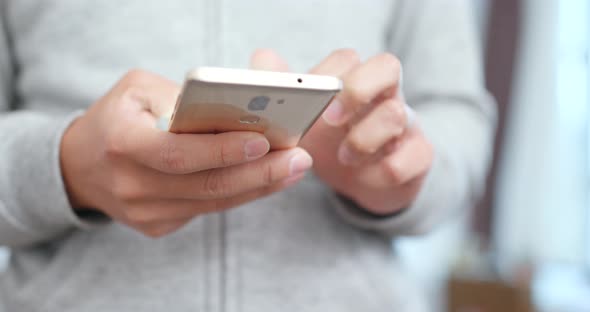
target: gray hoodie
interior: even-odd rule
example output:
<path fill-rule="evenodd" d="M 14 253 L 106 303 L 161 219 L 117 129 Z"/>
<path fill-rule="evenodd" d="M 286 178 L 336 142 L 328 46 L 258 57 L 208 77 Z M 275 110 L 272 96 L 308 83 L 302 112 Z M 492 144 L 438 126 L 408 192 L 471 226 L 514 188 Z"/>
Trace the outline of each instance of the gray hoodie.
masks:
<path fill-rule="evenodd" d="M 453 218 L 472 205 L 481 188 L 488 160 L 495 109 L 483 86 L 481 59 L 470 0 L 357 1 L 353 0 L 296 1 L 258 0 L 137 0 L 115 1 L 62 0 L 0 0 L 0 244 L 11 247 L 12 253 L 8 270 L 0 277 L 0 311 L 416 311 L 412 304 L 417 294 L 396 267 L 389 241 L 392 236 L 420 233 L 449 218 Z M 130 68 L 140 67 L 180 82 L 188 69 L 201 65 L 245 67 L 250 53 L 257 47 L 273 47 L 288 60 L 295 71 L 305 71 L 335 48 L 348 47 L 357 49 L 364 58 L 385 50 L 395 53 L 404 65 L 404 90 L 410 105 L 416 110 L 421 125 L 436 149 L 436 160 L 416 201 L 400 215 L 377 219 L 353 205 L 340 201 L 325 184 L 311 175 L 294 188 L 226 212 L 199 217 L 175 234 L 156 240 L 147 238 L 120 224 L 99 219 L 80 219 L 71 210 L 60 173 L 58 148 L 63 131 L 75 117 L 109 89 Z"/>

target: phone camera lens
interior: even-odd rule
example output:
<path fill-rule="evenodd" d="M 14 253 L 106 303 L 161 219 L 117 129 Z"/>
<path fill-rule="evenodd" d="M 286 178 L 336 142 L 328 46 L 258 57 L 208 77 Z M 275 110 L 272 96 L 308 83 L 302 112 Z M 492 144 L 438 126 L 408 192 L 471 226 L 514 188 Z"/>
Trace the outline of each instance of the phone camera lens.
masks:
<path fill-rule="evenodd" d="M 297 79 L 298 83 L 302 83 L 304 81 L 300 78 Z"/>
<path fill-rule="evenodd" d="M 248 110 L 253 111 L 261 111 L 265 110 L 268 105 L 270 101 L 270 98 L 266 96 L 258 96 L 251 99 L 251 100 L 248 105 Z"/>

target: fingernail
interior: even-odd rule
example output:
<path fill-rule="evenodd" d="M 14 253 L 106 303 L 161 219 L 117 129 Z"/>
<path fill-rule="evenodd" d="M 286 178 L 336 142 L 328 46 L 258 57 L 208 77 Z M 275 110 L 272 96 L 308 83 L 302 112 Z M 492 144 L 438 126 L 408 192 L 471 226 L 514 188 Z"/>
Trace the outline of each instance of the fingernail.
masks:
<path fill-rule="evenodd" d="M 323 114 L 323 118 L 329 125 L 336 126 L 340 125 L 342 119 L 344 114 L 344 108 L 342 102 L 336 99 L 334 99 L 329 105 Z"/>
<path fill-rule="evenodd" d="M 244 149 L 247 159 L 253 159 L 258 158 L 266 154 L 269 150 L 270 146 L 269 147 L 269 143 L 266 139 L 260 138 L 249 141 L 245 143 Z"/>
<path fill-rule="evenodd" d="M 347 144 L 343 144 L 339 147 L 338 154 L 338 158 L 341 163 L 347 165 L 355 163 L 358 159 L 357 155 Z"/>
<path fill-rule="evenodd" d="M 306 153 L 300 152 L 291 158 L 290 163 L 290 176 L 293 176 L 304 172 L 311 168 L 313 163 L 312 159 L 310 155 Z"/>

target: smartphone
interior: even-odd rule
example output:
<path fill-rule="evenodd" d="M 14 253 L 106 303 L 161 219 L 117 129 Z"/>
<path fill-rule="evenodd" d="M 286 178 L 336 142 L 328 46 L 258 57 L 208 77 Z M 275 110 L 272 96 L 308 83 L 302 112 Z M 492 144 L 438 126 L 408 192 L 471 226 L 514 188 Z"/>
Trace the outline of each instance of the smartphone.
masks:
<path fill-rule="evenodd" d="M 191 71 L 187 75 L 184 84 L 168 126 L 169 131 L 175 133 L 218 133 L 232 131 L 255 131 L 263 134 L 269 139 L 271 150 L 290 148 L 296 146 L 301 138 L 318 118 L 331 100 L 342 88 L 342 81 L 335 77 L 327 76 L 238 69 L 207 67 L 202 67 Z"/>

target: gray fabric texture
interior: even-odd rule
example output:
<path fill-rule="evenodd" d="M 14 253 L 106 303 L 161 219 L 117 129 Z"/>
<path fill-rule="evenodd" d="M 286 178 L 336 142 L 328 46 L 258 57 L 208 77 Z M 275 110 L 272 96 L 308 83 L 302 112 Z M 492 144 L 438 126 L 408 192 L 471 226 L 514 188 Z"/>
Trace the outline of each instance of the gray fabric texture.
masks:
<path fill-rule="evenodd" d="M 440 223 L 466 211 L 480 192 L 488 161 L 494 120 L 494 105 L 484 88 L 476 26 L 469 0 L 362 1 L 348 0 L 311 1 L 169 0 L 86 1 L 0 0 L 0 243 L 13 249 L 8 269 L 0 278 L 0 311 L 421 311 L 420 293 L 395 262 L 390 246 L 391 237 L 425 232 Z M 272 47 L 287 58 L 294 70 L 304 72 L 335 48 L 356 48 L 364 58 L 388 50 L 400 57 L 404 67 L 404 92 L 422 127 L 435 146 L 437 159 L 416 202 L 399 216 L 377 219 L 365 216 L 358 208 L 340 201 L 319 179 L 310 175 L 296 187 L 227 212 L 200 217 L 175 234 L 154 241 L 114 222 L 98 224 L 78 219 L 68 203 L 59 167 L 59 142 L 64 131 L 75 117 L 107 91 L 128 69 L 141 67 L 180 82 L 188 69 L 198 66 L 246 67 L 249 55 L 257 47 Z"/>

